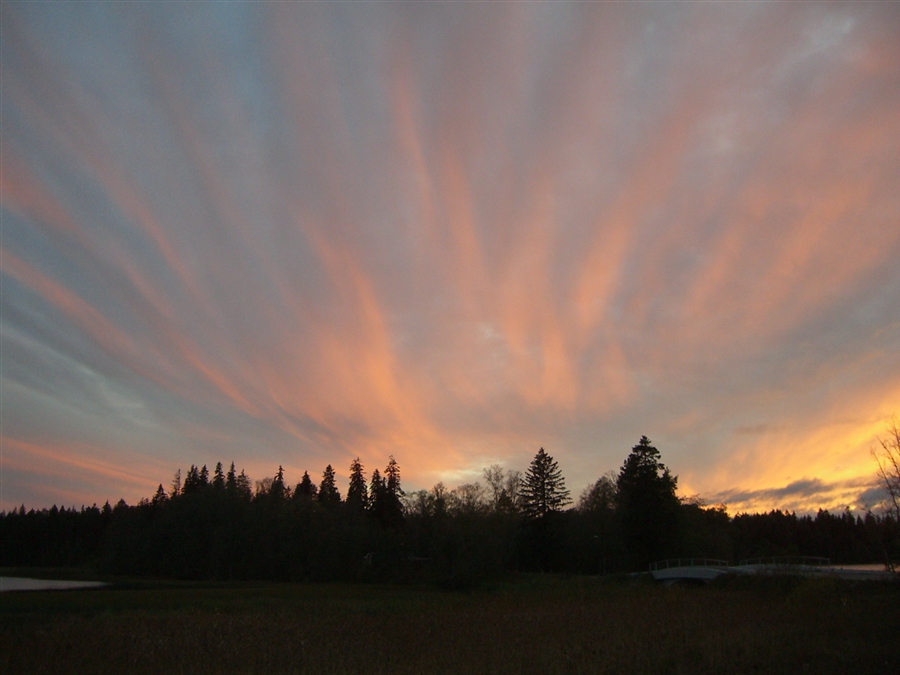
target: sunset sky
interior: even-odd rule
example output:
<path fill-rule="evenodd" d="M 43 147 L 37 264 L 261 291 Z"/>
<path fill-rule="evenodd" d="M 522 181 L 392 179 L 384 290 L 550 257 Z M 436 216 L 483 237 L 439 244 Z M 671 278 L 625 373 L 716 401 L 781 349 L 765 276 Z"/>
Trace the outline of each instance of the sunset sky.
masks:
<path fill-rule="evenodd" d="M 189 466 L 233 462 L 258 481 L 283 466 L 288 483 L 334 464 L 344 494 L 349 463 L 358 454 L 368 473 L 396 457 L 406 490 L 472 482 L 492 463 L 523 471 L 540 446 L 556 458 L 573 494 L 621 463 L 642 434 L 649 436 L 679 480 L 679 491 L 739 510 L 840 508 L 874 500 L 875 464 L 869 454 L 900 402 L 900 4 L 891 2 L 495 3 L 2 3 L 2 353 L 0 509 L 136 501 Z"/>

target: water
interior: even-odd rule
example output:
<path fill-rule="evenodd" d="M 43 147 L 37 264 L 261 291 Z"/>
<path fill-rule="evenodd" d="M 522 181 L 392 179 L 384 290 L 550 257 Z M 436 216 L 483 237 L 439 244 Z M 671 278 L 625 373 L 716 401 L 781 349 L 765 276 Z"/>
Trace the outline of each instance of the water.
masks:
<path fill-rule="evenodd" d="M 0 577 L 0 592 L 17 591 L 58 590 L 80 589 L 87 588 L 95 588 L 108 585 L 102 582 L 86 581 L 56 580 L 37 579 L 17 577 Z"/>

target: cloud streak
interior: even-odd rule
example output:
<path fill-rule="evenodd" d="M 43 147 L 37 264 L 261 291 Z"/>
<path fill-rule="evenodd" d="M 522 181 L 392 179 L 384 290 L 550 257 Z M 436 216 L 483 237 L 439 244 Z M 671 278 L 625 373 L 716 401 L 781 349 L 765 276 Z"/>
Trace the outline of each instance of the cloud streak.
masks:
<path fill-rule="evenodd" d="M 900 199 L 892 182 L 900 172 L 900 54 L 894 38 L 900 17 L 892 5 L 779 6 L 508 5 L 218 6 L 59 6 L 6 3 L 3 27 L 2 304 L 4 464 L 2 506 L 47 499 L 40 471 L 22 471 L 25 454 L 69 450 L 75 463 L 102 447 L 112 465 L 150 456 L 168 474 L 180 465 L 234 460 L 260 478 L 284 464 L 290 481 L 329 462 L 343 468 L 357 454 L 371 469 L 396 455 L 411 486 L 424 487 L 499 460 L 521 469 L 539 445 L 555 453 L 575 489 L 619 465 L 640 434 L 650 434 L 686 490 L 761 506 L 790 502 L 779 486 L 812 486 L 802 499 L 837 506 L 873 474 L 868 448 L 900 401 L 900 278 L 893 263 L 900 251 Z M 119 481 L 132 501 L 143 483 Z"/>

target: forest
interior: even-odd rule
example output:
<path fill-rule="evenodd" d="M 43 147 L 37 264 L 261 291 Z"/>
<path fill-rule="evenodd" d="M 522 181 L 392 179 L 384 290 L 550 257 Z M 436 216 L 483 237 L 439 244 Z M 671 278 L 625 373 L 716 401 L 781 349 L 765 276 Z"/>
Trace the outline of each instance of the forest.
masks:
<path fill-rule="evenodd" d="M 515 572 L 553 572 L 569 574 L 612 574 L 645 570 L 650 562 L 677 557 L 705 557 L 731 561 L 776 556 L 819 556 L 840 564 L 889 562 L 900 553 L 900 527 L 893 511 L 862 516 L 820 510 L 815 516 L 776 511 L 730 516 L 724 507 L 677 496 L 677 478 L 662 461 L 660 452 L 645 435 L 630 451 L 620 470 L 600 477 L 573 501 L 557 462 L 541 447 L 524 474 L 495 465 L 483 470 L 483 481 L 448 489 L 441 482 L 431 489 L 404 493 L 399 463 L 391 456 L 382 472 L 375 468 L 368 478 L 358 458 L 351 463 L 347 495 L 342 495 L 330 464 L 315 482 L 306 471 L 296 486 L 287 484 L 281 466 L 273 476 L 254 483 L 234 466 L 190 467 L 183 478 L 180 469 L 166 489 L 161 483 L 155 494 L 136 503 L 26 511 L 24 506 L 0 514 L 0 567 L 84 567 L 105 575 L 196 580 L 346 581 L 430 582 L 447 588 L 467 588 Z"/>

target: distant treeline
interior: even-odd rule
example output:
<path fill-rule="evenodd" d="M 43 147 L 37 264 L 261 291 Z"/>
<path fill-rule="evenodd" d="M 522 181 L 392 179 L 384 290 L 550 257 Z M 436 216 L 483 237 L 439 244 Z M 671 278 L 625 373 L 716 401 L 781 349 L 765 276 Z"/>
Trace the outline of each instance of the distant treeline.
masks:
<path fill-rule="evenodd" d="M 217 464 L 211 475 L 206 467 L 191 466 L 183 480 L 180 470 L 167 490 L 160 484 L 155 494 L 131 506 L 121 500 L 114 506 L 25 510 L 25 506 L 0 515 L 0 567 L 90 566 L 105 574 L 186 579 L 361 580 L 429 580 L 450 586 L 465 586 L 513 571 L 547 571 L 588 574 L 626 572 L 644 569 L 652 561 L 675 557 L 705 557 L 732 561 L 773 556 L 821 556 L 835 563 L 879 563 L 897 556 L 900 545 L 900 527 L 895 517 L 819 511 L 815 517 L 777 511 L 730 517 L 724 507 L 676 497 L 677 483 L 646 436 L 641 438 L 617 473 L 608 473 L 584 490 L 574 507 L 557 462 L 541 448 L 524 475 L 495 465 L 484 471 L 484 483 L 469 483 L 448 491 L 440 482 L 430 490 L 403 493 L 399 466 L 392 456 L 383 472 L 375 469 L 367 481 L 359 459 L 352 461 L 346 498 L 340 494 L 331 464 L 316 483 L 307 472 L 296 486 L 285 483 L 283 470 L 253 485 L 244 473 Z"/>

